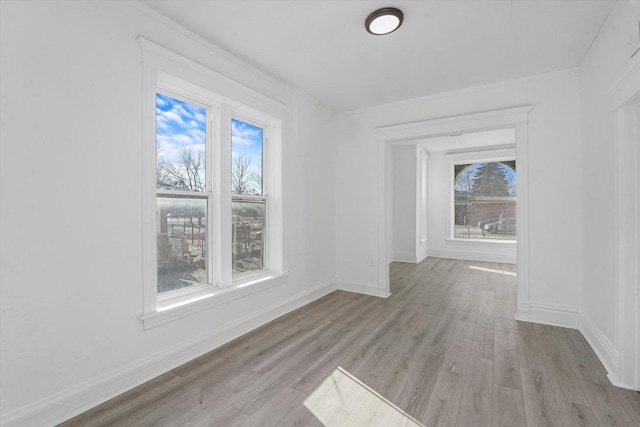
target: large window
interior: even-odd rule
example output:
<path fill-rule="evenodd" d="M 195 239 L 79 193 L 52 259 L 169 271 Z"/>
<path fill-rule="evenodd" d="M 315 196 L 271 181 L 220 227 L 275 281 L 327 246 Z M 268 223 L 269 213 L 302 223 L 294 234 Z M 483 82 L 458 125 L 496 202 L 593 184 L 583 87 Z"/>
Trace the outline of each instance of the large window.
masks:
<path fill-rule="evenodd" d="M 283 246 L 282 147 L 283 123 L 290 115 L 289 107 L 173 53 L 147 40 L 141 39 L 143 50 L 143 143 L 142 147 L 143 201 L 143 313 L 140 317 L 146 329 L 285 282 Z"/>
<path fill-rule="evenodd" d="M 157 241 L 157 293 L 162 294 L 199 285 L 230 283 L 225 273 L 230 270 L 232 278 L 254 275 L 267 270 L 267 247 L 268 183 L 267 162 L 269 125 L 247 115 L 235 115 L 233 107 L 211 100 L 195 100 L 177 94 L 175 88 L 156 92 L 156 190 L 157 206 L 156 219 Z M 231 232 L 230 243 L 223 242 L 226 232 L 216 236 L 213 230 L 228 228 Z M 224 110 L 231 114 L 229 121 L 213 114 L 214 110 Z M 212 189 L 222 182 L 230 182 L 230 188 L 221 188 L 218 195 Z M 230 166 L 215 168 L 215 158 Z M 217 247 L 210 245 L 214 240 L 223 243 Z M 219 265 L 219 271 L 211 271 L 211 265 Z M 220 210 L 230 208 L 229 214 Z M 230 204 L 224 203 L 224 199 L 230 199 Z M 229 260 L 230 266 L 223 265 Z M 229 251 L 230 257 L 223 253 Z"/>
<path fill-rule="evenodd" d="M 455 195 L 454 199 L 453 228 L 454 238 L 471 239 L 516 240 L 516 226 L 517 222 L 516 213 L 517 190 L 516 164 L 515 160 L 505 160 L 503 161 L 494 161 L 458 164 L 454 164 L 454 187 Z"/>

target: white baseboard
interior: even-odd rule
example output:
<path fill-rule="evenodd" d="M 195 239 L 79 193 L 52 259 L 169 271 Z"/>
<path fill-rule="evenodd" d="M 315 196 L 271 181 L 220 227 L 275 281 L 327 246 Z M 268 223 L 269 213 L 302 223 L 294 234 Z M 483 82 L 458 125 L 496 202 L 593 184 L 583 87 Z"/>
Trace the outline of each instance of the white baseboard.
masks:
<path fill-rule="evenodd" d="M 368 282 L 351 280 L 347 280 L 339 278 L 337 280 L 337 289 L 352 292 L 374 296 L 386 298 L 390 295 L 385 284 L 374 282 Z"/>
<path fill-rule="evenodd" d="M 394 261 L 400 262 L 411 263 L 419 263 L 418 259 L 415 254 L 409 253 L 396 252 L 393 257 Z"/>
<path fill-rule="evenodd" d="M 399 262 L 412 263 L 417 264 L 423 261 L 428 256 L 426 252 L 418 254 L 406 253 L 396 252 L 393 257 L 393 261 Z"/>
<path fill-rule="evenodd" d="M 583 335 L 596 354 L 607 371 L 609 379 L 613 385 L 625 388 L 633 388 L 618 381 L 616 374 L 619 372 L 619 354 L 614 345 L 610 342 L 606 336 L 589 316 L 583 312 L 581 316 L 581 325 L 580 329 Z"/>
<path fill-rule="evenodd" d="M 426 259 L 428 256 L 428 251 L 429 250 L 425 249 L 420 251 L 417 253 L 417 261 L 415 262 L 419 263 Z"/>
<path fill-rule="evenodd" d="M 478 252 L 469 252 L 446 250 L 435 250 L 429 249 L 427 253 L 429 257 L 443 258 L 476 261 L 491 262 L 515 264 L 516 262 L 516 257 L 512 256 L 496 255 Z"/>
<path fill-rule="evenodd" d="M 518 320 L 569 328 L 576 329 L 580 329 L 580 311 L 579 307 L 567 306 L 552 304 L 528 302 L 530 303 L 518 303 L 516 318 Z"/>
<path fill-rule="evenodd" d="M 570 328 L 577 329 L 581 332 L 608 373 L 608 378 L 612 385 L 627 389 L 634 390 L 634 387 L 619 380 L 620 355 L 616 348 L 590 317 L 577 307 L 572 307 L 546 304 L 532 303 L 519 303 L 516 318 L 518 320 Z"/>
<path fill-rule="evenodd" d="M 42 426 L 55 425 L 87 410 L 210 351 L 258 327 L 329 293 L 337 289 L 335 281 L 328 281 L 256 312 L 240 318 L 235 321 L 195 338 L 107 373 L 8 413 L 4 414 L 0 417 L 0 426 Z"/>

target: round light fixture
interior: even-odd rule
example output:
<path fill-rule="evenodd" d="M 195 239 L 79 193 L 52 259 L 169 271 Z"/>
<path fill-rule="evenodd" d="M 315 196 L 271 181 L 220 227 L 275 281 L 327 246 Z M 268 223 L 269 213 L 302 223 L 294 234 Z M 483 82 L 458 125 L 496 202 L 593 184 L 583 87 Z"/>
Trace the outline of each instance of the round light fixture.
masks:
<path fill-rule="evenodd" d="M 366 19 L 365 24 L 366 30 L 373 35 L 383 35 L 388 34 L 398 29 L 402 24 L 404 17 L 402 11 L 396 8 L 382 8 L 371 13 Z"/>

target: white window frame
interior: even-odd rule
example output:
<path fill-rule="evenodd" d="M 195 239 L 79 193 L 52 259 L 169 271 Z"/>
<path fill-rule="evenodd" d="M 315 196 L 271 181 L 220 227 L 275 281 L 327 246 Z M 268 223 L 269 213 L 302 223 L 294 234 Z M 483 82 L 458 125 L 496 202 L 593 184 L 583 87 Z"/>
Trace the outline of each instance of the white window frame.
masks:
<path fill-rule="evenodd" d="M 478 243 L 483 245 L 500 246 L 509 246 L 516 245 L 517 239 L 512 240 L 496 239 L 455 238 L 455 168 L 457 165 L 508 161 L 517 161 L 515 148 L 477 152 L 453 154 L 446 155 L 450 164 L 450 178 L 449 180 L 450 200 L 448 205 L 449 209 L 449 216 L 447 235 L 447 242 Z"/>
<path fill-rule="evenodd" d="M 139 38 L 143 54 L 142 131 L 142 152 L 143 304 L 140 320 L 147 329 L 184 317 L 285 282 L 288 277 L 284 266 L 283 245 L 282 160 L 283 130 L 287 123 L 290 111 L 287 106 L 143 38 Z M 266 197 L 265 218 L 264 269 L 232 278 L 231 211 L 232 196 L 231 187 L 231 117 L 254 124 L 259 124 L 268 136 L 268 144 L 263 147 L 263 161 L 268 167 L 268 171 L 263 171 L 263 193 Z M 208 201 L 208 267 L 209 283 L 158 294 L 157 286 L 156 198 L 158 194 L 185 195 L 192 197 L 206 197 Z M 206 192 L 202 192 L 156 189 L 156 95 L 159 92 L 207 109 L 207 127 Z"/>
<path fill-rule="evenodd" d="M 269 232 L 268 228 L 270 215 L 269 211 L 270 207 L 269 198 L 270 191 L 269 182 L 270 182 L 269 175 L 270 171 L 269 166 L 269 143 L 271 127 L 268 123 L 254 117 L 232 112 L 232 119 L 234 119 L 262 129 L 263 131 L 262 149 L 263 153 L 262 166 L 262 195 L 248 194 L 240 194 L 231 192 L 231 202 L 238 201 L 263 201 L 265 205 L 265 219 L 263 223 L 264 230 L 263 235 L 263 269 L 238 274 L 233 280 L 239 282 L 253 281 L 263 275 L 265 271 L 269 271 L 269 261 L 270 255 L 269 250 Z"/>

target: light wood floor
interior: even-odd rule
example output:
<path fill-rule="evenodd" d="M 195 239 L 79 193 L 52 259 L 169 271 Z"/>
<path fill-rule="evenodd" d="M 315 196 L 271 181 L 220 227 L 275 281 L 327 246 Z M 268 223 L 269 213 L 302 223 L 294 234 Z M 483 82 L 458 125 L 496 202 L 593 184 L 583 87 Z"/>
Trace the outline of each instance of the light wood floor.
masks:
<path fill-rule="evenodd" d="M 66 422 L 64 426 L 256 426 L 323 426 L 303 403 L 339 366 L 412 417 L 427 426 L 522 426 L 527 425 L 640 426 L 640 394 L 611 386 L 600 363 L 581 333 L 575 330 L 514 321 L 516 302 L 515 276 L 469 268 L 476 267 L 500 271 L 515 271 L 513 265 L 428 258 L 419 265 L 395 263 L 391 266 L 391 297 L 384 299 L 337 291 L 278 319 L 232 342 Z"/>

